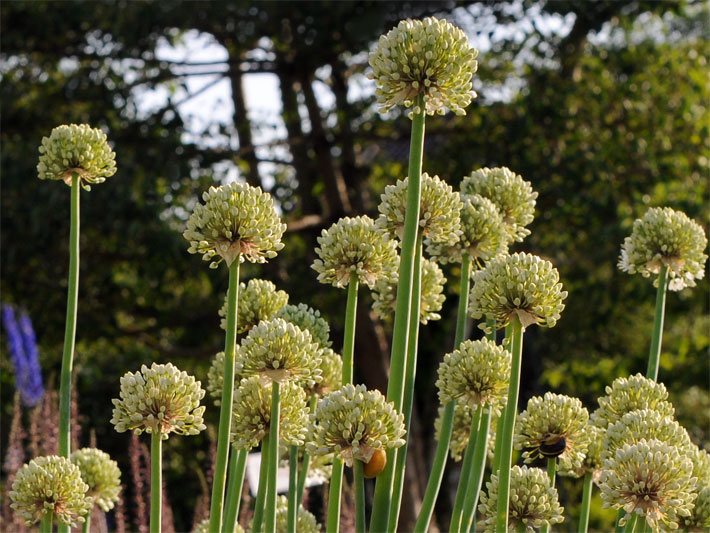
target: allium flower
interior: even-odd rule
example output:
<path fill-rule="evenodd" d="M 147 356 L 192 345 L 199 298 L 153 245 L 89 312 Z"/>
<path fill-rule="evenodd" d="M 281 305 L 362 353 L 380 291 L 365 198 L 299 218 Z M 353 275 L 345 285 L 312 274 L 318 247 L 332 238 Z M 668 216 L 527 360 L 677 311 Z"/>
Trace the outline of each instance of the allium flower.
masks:
<path fill-rule="evenodd" d="M 92 506 L 92 500 L 87 494 L 89 487 L 82 479 L 80 469 L 67 458 L 55 456 L 36 457 L 18 470 L 9 495 L 12 502 L 11 507 L 25 521 L 26 525 L 31 526 L 39 522 L 47 515 L 51 513 L 58 522 L 62 524 L 77 527 L 79 523 L 83 523 Z"/>
<path fill-rule="evenodd" d="M 370 53 L 369 62 L 373 70 L 372 76 L 377 84 L 376 95 L 383 113 L 400 104 L 409 109 L 414 105 L 417 97 L 423 95 L 424 110 L 415 105 L 409 115 L 425 112 L 431 116 L 435 113 L 444 114 L 447 108 L 459 115 L 463 115 L 475 94 L 472 89 L 472 78 L 477 69 L 478 51 L 470 45 L 463 31 L 444 20 L 428 17 L 421 20 L 404 20 L 380 39 L 374 50 Z"/>
<path fill-rule="evenodd" d="M 457 403 L 454 409 L 454 417 L 452 427 L 452 433 L 450 441 L 449 450 L 451 458 L 457 462 L 461 461 L 469 441 L 471 426 L 473 418 L 473 413 L 469 405 Z M 440 440 L 442 422 L 445 406 L 439 406 L 438 415 L 434 423 L 435 433 L 435 438 L 437 442 Z"/>
<path fill-rule="evenodd" d="M 274 317 L 288 302 L 289 296 L 285 291 L 277 290 L 275 285 L 270 281 L 259 279 L 253 279 L 245 284 L 240 282 L 239 295 L 237 307 L 237 333 L 242 334 L 247 332 L 262 320 L 268 320 Z M 225 301 L 219 312 L 221 329 L 226 329 L 227 302 L 225 296 Z"/>
<path fill-rule="evenodd" d="M 341 387 L 342 383 L 342 372 L 343 364 L 342 357 L 329 348 L 322 348 L 319 352 L 319 356 L 320 360 L 319 367 L 321 371 L 321 380 L 312 387 L 306 390 L 307 394 L 315 394 L 321 397 L 326 394 Z"/>
<path fill-rule="evenodd" d="M 461 196 L 449 185 L 437 176 L 431 176 L 424 172 L 421 176 L 421 193 L 419 223 L 419 230 L 424 238 L 433 243 L 451 245 L 457 242 L 461 233 L 460 222 L 460 213 L 462 206 Z M 405 215 L 407 203 L 408 178 L 404 178 L 393 185 L 387 185 L 381 199 L 378 209 L 381 213 L 376 222 L 377 226 L 384 229 L 392 236 L 401 240 L 404 230 Z"/>
<path fill-rule="evenodd" d="M 638 273 L 645 277 L 657 276 L 662 266 L 668 267 L 669 289 L 675 291 L 696 285 L 695 279 L 702 279 L 704 275 L 704 265 L 708 258 L 704 252 L 707 246 L 707 238 L 702 227 L 683 213 L 669 208 L 650 208 L 643 217 L 634 222 L 632 233 L 623 243 L 618 265 L 621 270 L 631 274 Z M 655 287 L 658 282 L 657 277 L 654 282 Z"/>
<path fill-rule="evenodd" d="M 192 533 L 210 533 L 209 526 L 210 519 L 206 518 L 199 523 L 194 529 Z M 233 533 L 245 533 L 245 531 L 238 523 L 235 524 L 235 528 Z"/>
<path fill-rule="evenodd" d="M 620 522 L 621 526 L 634 514 L 640 515 L 654 531 L 662 526 L 674 530 L 679 528 L 679 520 L 683 517 L 689 517 L 696 495 L 692 492 L 697 480 L 692 477 L 692 462 L 688 457 L 681 454 L 677 447 L 654 439 L 647 441 L 643 439 L 634 444 L 628 444 L 617 450 L 614 457 L 605 460 L 599 483 L 603 506 L 623 510 L 627 513 Z"/>
<path fill-rule="evenodd" d="M 296 531 L 299 533 L 321 533 L 321 527 L 318 523 L 314 515 L 305 509 L 299 504 L 297 511 Z M 277 500 L 276 515 L 276 524 L 275 528 L 277 533 L 288 533 L 288 499 L 284 496 L 278 496 Z"/>
<path fill-rule="evenodd" d="M 70 186 L 73 174 L 77 174 L 83 189 L 90 190 L 90 184 L 98 184 L 104 182 L 106 178 L 113 176 L 116 172 L 115 155 L 108 143 L 106 135 L 99 129 L 91 127 L 85 124 L 80 125 L 73 124 L 59 126 L 53 129 L 49 137 L 43 137 L 39 150 L 40 156 L 37 168 L 39 179 L 61 180 Z"/>
<path fill-rule="evenodd" d="M 699 490 L 690 516 L 683 519 L 681 523 L 683 529 L 691 531 L 706 531 L 710 526 L 710 486 L 706 485 Z"/>
<path fill-rule="evenodd" d="M 466 404 L 473 410 L 480 405 L 490 406 L 496 409 L 502 402 L 506 394 L 510 372 L 511 360 L 511 355 L 508 350 L 487 339 L 482 339 L 474 341 L 468 340 L 461 343 L 458 348 L 451 353 L 445 355 L 438 369 L 438 379 L 435 383 L 439 390 L 439 401 L 444 405 L 453 400 L 460 404 Z"/>
<path fill-rule="evenodd" d="M 590 423 L 588 423 L 585 429 L 587 433 L 588 446 L 586 454 L 582 463 L 581 467 L 571 474 L 577 477 L 581 477 L 589 472 L 594 473 L 599 471 L 602 467 L 602 454 L 604 439 L 606 432 Z"/>
<path fill-rule="evenodd" d="M 310 333 L 313 340 L 320 346 L 326 348 L 331 347 L 331 342 L 329 337 L 330 329 L 328 322 L 322 317 L 320 311 L 314 309 L 305 304 L 301 303 L 297 305 L 285 305 L 275 316 L 293 324 Z"/>
<path fill-rule="evenodd" d="M 403 439 L 405 432 L 403 415 L 396 411 L 392 402 L 387 402 L 384 396 L 377 390 L 369 391 L 362 385 L 349 384 L 319 400 L 311 429 L 311 440 L 307 444 L 308 452 L 315 455 L 334 453 L 340 456 L 347 466 L 352 466 L 354 460 L 369 462 L 376 450 L 383 450 L 400 447 L 405 443 Z"/>
<path fill-rule="evenodd" d="M 250 449 L 256 446 L 269 431 L 271 417 L 272 383 L 268 382 L 264 383 L 258 375 L 242 380 L 235 393 L 232 415 L 232 442 L 235 447 L 241 449 Z M 308 421 L 305 391 L 295 383 L 287 382 L 280 385 L 280 440 L 289 445 L 303 446 L 305 438 Z"/>
<path fill-rule="evenodd" d="M 182 435 L 195 435 L 206 428 L 203 422 L 204 406 L 200 406 L 200 401 L 204 396 L 205 392 L 201 387 L 199 382 L 185 372 L 179 370 L 170 363 L 164 364 L 153 363 L 150 368 L 143 365 L 140 371 L 134 373 L 128 372 L 121 379 L 120 399 L 112 399 L 114 407 L 111 422 L 119 433 L 131 430 L 136 434 L 160 432 L 162 440 L 166 440 L 171 432 Z"/>
<path fill-rule="evenodd" d="M 120 480 L 120 470 L 117 463 L 106 452 L 93 448 L 83 448 L 72 453 L 70 458 L 72 463 L 78 466 L 83 480 L 89 487 L 87 495 L 91 497 L 96 505 L 105 512 L 109 511 L 119 499 L 121 489 Z"/>
<path fill-rule="evenodd" d="M 606 430 L 610 424 L 614 424 L 621 419 L 624 414 L 639 409 L 648 409 L 655 410 L 663 416 L 673 417 L 675 408 L 667 401 L 668 394 L 664 385 L 639 374 L 626 378 L 617 378 L 611 385 L 605 388 L 606 396 L 599 398 L 599 408 L 591 414 L 590 420 L 593 424 L 602 429 Z"/>
<path fill-rule="evenodd" d="M 519 175 L 504 167 L 484 168 L 474 171 L 462 181 L 460 188 L 462 193 L 467 195 L 478 194 L 489 199 L 496 205 L 503 216 L 503 220 L 509 240 L 520 242 L 531 232 L 525 228 L 533 221 L 536 201 L 538 193 L 533 190 L 530 183 L 526 181 Z"/>
<path fill-rule="evenodd" d="M 589 419 L 588 412 L 579 399 L 547 392 L 543 397 L 534 397 L 529 400 L 526 409 L 517 417 L 514 438 L 515 449 L 523 450 L 523 456 L 526 463 L 542 458 L 557 458 L 560 473 L 570 473 L 581 468 L 589 443 L 589 434 L 586 429 Z"/>
<path fill-rule="evenodd" d="M 463 206 L 460 213 L 461 227 L 461 234 L 458 242 L 452 245 L 448 244 L 437 244 L 427 240 L 427 252 L 438 261 L 444 263 L 450 262 L 461 263 L 463 253 L 467 254 L 475 265 L 480 267 L 482 263 L 506 251 L 507 247 L 507 236 L 501 213 L 492 201 L 477 194 L 472 195 L 462 195 Z"/>
<path fill-rule="evenodd" d="M 352 275 L 356 276 L 360 283 L 372 288 L 379 279 L 395 277 L 397 272 L 397 258 L 396 243 L 377 227 L 372 219 L 366 216 L 361 216 L 353 218 L 346 217 L 339 220 L 327 230 L 323 230 L 317 240 L 319 246 L 314 250 L 319 257 L 311 266 L 318 274 L 318 281 L 341 288 L 347 286 Z"/>
<path fill-rule="evenodd" d="M 238 374 L 244 377 L 258 375 L 264 380 L 284 382 L 292 381 L 301 386 L 311 387 L 321 380 L 320 357 L 320 347 L 312 341 L 311 334 L 280 318 L 261 322 L 251 330 L 241 344 L 235 367 Z"/>
<path fill-rule="evenodd" d="M 516 314 L 524 328 L 534 324 L 552 328 L 559 319 L 564 306 L 563 301 L 567 296 L 567 292 L 562 290 L 558 272 L 550 262 L 533 255 L 525 253 L 517 253 L 510 255 L 500 256 L 491 260 L 484 269 L 474 272 L 470 299 L 469 312 L 476 319 L 486 316 L 495 319 L 497 329 L 508 324 Z"/>
<path fill-rule="evenodd" d="M 272 197 L 259 188 L 236 182 L 218 188 L 212 187 L 203 194 L 204 205 L 200 204 L 196 205 L 187 223 L 183 236 L 190 244 L 188 252 L 194 254 L 202 254 L 205 261 L 211 261 L 211 267 L 216 268 L 223 258 L 229 266 L 238 256 L 241 261 L 247 260 L 254 263 L 263 263 L 276 256 L 277 252 L 283 248 L 281 238 L 287 226 L 282 224 L 274 206 Z"/>
<path fill-rule="evenodd" d="M 420 324 L 426 324 L 431 320 L 438 320 L 442 317 L 439 314 L 445 300 L 444 291 L 446 280 L 440 267 L 433 261 L 422 259 L 420 311 Z M 391 320 L 395 311 L 396 303 L 397 277 L 393 280 L 380 280 L 375 286 L 373 293 L 373 310 L 380 318 L 387 321 Z"/>
<path fill-rule="evenodd" d="M 212 399 L 215 406 L 220 406 L 223 389 L 224 369 L 224 352 L 222 351 L 216 354 L 213 359 L 208 370 L 206 390 L 208 395 Z M 241 380 L 242 376 L 235 372 L 235 385 L 238 385 Z M 239 355 L 239 344 L 235 348 L 235 359 L 238 359 Z"/>
<path fill-rule="evenodd" d="M 510 493 L 508 511 L 508 531 L 519 531 L 521 527 L 528 531 L 535 530 L 547 525 L 562 523 L 564 519 L 562 514 L 563 510 L 559 503 L 557 490 L 551 486 L 550 481 L 546 473 L 538 468 L 533 468 L 513 466 L 510 475 Z M 486 483 L 487 491 L 481 494 L 481 501 L 478 508 L 483 516 L 483 528 L 485 532 L 494 532 L 496 528 L 496 523 L 499 477 L 492 474 L 491 481 Z"/>

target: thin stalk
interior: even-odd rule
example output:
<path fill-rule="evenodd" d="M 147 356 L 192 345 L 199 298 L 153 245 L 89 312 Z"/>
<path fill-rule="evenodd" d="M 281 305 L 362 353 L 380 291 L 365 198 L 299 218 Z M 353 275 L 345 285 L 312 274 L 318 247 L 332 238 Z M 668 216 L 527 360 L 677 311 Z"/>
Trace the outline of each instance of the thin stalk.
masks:
<path fill-rule="evenodd" d="M 496 527 L 496 533 L 507 533 L 510 484 L 510 473 L 512 461 L 513 441 L 513 435 L 517 409 L 520 379 L 520 373 L 522 354 L 523 330 L 522 325 L 518 317 L 512 317 L 511 346 L 512 361 L 505 416 L 505 422 L 501 439 L 497 514 Z"/>
<path fill-rule="evenodd" d="M 556 476 L 557 466 L 557 457 L 549 457 L 547 460 L 547 472 L 550 483 L 553 488 L 555 487 Z M 549 533 L 551 524 L 547 523 L 541 527 L 541 533 Z"/>
<path fill-rule="evenodd" d="M 272 397 L 270 421 L 270 444 L 268 456 L 268 483 L 265 507 L 265 516 L 264 520 L 266 533 L 275 533 L 276 527 L 276 512 L 277 490 L 276 485 L 278 469 L 278 462 L 280 435 L 280 384 L 277 380 L 272 383 Z"/>
<path fill-rule="evenodd" d="M 452 533 L 459 533 L 462 528 L 462 522 L 464 510 L 464 502 L 466 494 L 470 489 L 469 485 L 473 462 L 474 448 L 476 443 L 482 416 L 483 409 L 480 404 L 473 413 L 468 443 L 465 452 L 462 464 L 451 520 L 449 531 Z"/>
<path fill-rule="evenodd" d="M 425 122 L 425 113 L 422 112 L 412 116 L 412 124 L 408 171 L 408 186 L 403 238 L 401 242 L 399 276 L 397 292 L 390 362 L 390 375 L 386 399 L 393 402 L 396 409 L 401 412 L 403 402 L 404 382 L 407 355 L 410 308 L 414 275 L 413 269 L 420 214 L 421 190 L 421 176 L 424 144 Z M 390 451 L 387 458 L 387 465 L 376 481 L 370 529 L 374 532 L 383 532 L 387 529 L 394 479 L 394 456 Z M 424 110 L 423 95 L 416 97 L 414 105 Z M 413 297 L 418 300 L 420 294 Z"/>
<path fill-rule="evenodd" d="M 297 498 L 298 503 L 302 502 L 309 468 L 310 456 L 305 448 L 304 450 L 301 468 L 298 475 Z M 309 407 L 309 412 L 312 413 L 315 411 L 318 399 L 317 395 L 313 395 L 310 400 Z"/>
<path fill-rule="evenodd" d="M 415 532 L 422 533 L 428 531 L 435 504 L 441 485 L 452 433 L 455 407 L 455 402 L 451 401 L 445 406 L 443 414 L 440 434 L 435 453 L 434 460 L 423 499 L 421 509 L 415 525 Z M 460 285 L 454 348 L 458 347 L 464 339 L 469 295 L 471 263 L 468 255 L 464 254 L 461 265 Z"/>
<path fill-rule="evenodd" d="M 620 526 L 620 522 L 625 515 L 626 513 L 624 509 L 623 508 L 618 510 L 616 519 L 615 524 L 615 533 L 622 533 L 624 530 L 624 526 Z"/>
<path fill-rule="evenodd" d="M 91 511 L 89 511 L 86 516 L 84 522 L 82 526 L 82 533 L 90 533 L 91 515 Z"/>
<path fill-rule="evenodd" d="M 52 533 L 53 523 L 53 519 L 54 515 L 52 512 L 44 514 L 41 520 L 39 529 L 40 533 Z"/>
<path fill-rule="evenodd" d="M 590 511 L 590 507 L 593 485 L 592 472 L 586 472 L 583 482 L 583 495 L 580 513 L 580 519 L 578 529 L 578 533 L 587 533 Z"/>
<path fill-rule="evenodd" d="M 260 468 L 259 473 L 259 482 L 252 523 L 252 532 L 259 533 L 263 522 L 265 500 L 269 482 L 268 467 L 269 463 L 267 457 L 269 454 L 270 442 L 270 436 L 268 432 L 262 439 L 261 448 Z"/>
<path fill-rule="evenodd" d="M 649 355 L 646 377 L 656 381 L 658 376 L 663 330 L 666 296 L 668 281 L 668 267 L 664 265 L 661 268 L 658 277 L 658 284 L 655 307 L 654 324 Z"/>
<path fill-rule="evenodd" d="M 507 397 L 506 399 L 506 403 L 496 425 L 496 436 L 494 446 L 494 455 L 492 469 L 492 474 L 496 475 L 500 467 L 502 437 L 505 424 L 505 414 L 507 411 Z M 505 329 L 505 339 L 510 339 L 512 335 L 512 326 L 509 322 Z M 506 348 L 510 351 L 512 347 L 509 343 Z"/>
<path fill-rule="evenodd" d="M 326 528 L 326 533 L 338 533 L 339 529 L 341 501 L 340 497 L 341 491 L 343 472 L 343 464 L 341 458 L 337 457 L 333 460 L 332 473 L 330 481 Z"/>
<path fill-rule="evenodd" d="M 359 282 L 357 276 L 352 274 L 348 286 L 348 290 L 345 321 L 344 342 L 342 353 L 343 365 L 342 384 L 345 385 L 353 383 L 354 351 L 354 346 L 356 323 L 356 314 Z"/>
<path fill-rule="evenodd" d="M 297 499 L 298 469 L 298 447 L 293 445 L 289 449 L 289 477 L 288 500 L 287 523 L 287 533 L 296 533 L 296 525 L 297 513 L 299 502 Z"/>
<path fill-rule="evenodd" d="M 162 529 L 162 435 L 160 431 L 151 433 L 151 486 L 150 490 L 151 494 L 150 499 L 150 533 L 161 533 Z"/>
<path fill-rule="evenodd" d="M 229 467 L 227 491 L 225 503 L 225 510 L 222 528 L 222 533 L 234 533 L 238 519 L 241 500 L 242 489 L 246 470 L 246 466 L 249 450 L 243 449 L 232 450 L 229 462 Z"/>
<path fill-rule="evenodd" d="M 628 519 L 624 528 L 624 533 L 632 533 L 636 530 L 637 522 L 638 515 L 634 512 L 629 519 Z"/>
<path fill-rule="evenodd" d="M 486 464 L 488 437 L 492 415 L 491 408 L 487 406 L 483 412 L 476 439 L 471 473 L 468 480 L 468 487 L 464 502 L 462 523 L 464 531 L 468 531 L 473 522 L 482 484 Z"/>
<path fill-rule="evenodd" d="M 226 331 L 225 340 L 223 376 L 223 385 L 221 401 L 217 448 L 211 497 L 209 530 L 213 532 L 220 531 L 222 524 L 228 457 L 229 453 L 233 398 L 234 394 L 234 366 L 236 339 L 237 317 L 237 309 L 239 282 L 240 257 L 238 255 L 229 266 L 229 283 L 227 297 Z"/>
<path fill-rule="evenodd" d="M 366 520 L 365 497 L 364 480 L 363 465 L 362 461 L 356 459 L 353 463 L 354 469 L 355 508 L 355 533 L 366 533 Z"/>
<path fill-rule="evenodd" d="M 71 180 L 70 236 L 69 241 L 69 265 L 67 299 L 64 340 L 60 380 L 59 431 L 59 455 L 68 458 L 70 454 L 71 440 L 70 434 L 71 428 L 71 399 L 73 359 L 75 344 L 78 296 L 80 251 L 79 244 L 80 222 L 80 180 L 78 174 L 74 173 Z"/>

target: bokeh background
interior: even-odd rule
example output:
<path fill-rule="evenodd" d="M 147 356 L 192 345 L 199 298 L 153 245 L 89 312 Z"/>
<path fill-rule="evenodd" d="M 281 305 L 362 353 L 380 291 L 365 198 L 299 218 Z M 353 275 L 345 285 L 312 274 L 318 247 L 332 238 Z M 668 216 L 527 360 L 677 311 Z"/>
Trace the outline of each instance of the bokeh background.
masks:
<path fill-rule="evenodd" d="M 140 527 L 141 445 L 110 426 L 111 398 L 117 396 L 119 376 L 145 363 L 169 361 L 205 380 L 210 359 L 223 346 L 218 314 L 227 285 L 227 269 L 210 270 L 200 257 L 189 255 L 181 234 L 189 211 L 207 187 L 237 179 L 261 186 L 275 196 L 288 228 L 283 252 L 266 266 L 245 266 L 241 278 L 264 277 L 290 293 L 291 303 L 304 302 L 321 310 L 330 322 L 335 347 L 341 345 L 345 292 L 318 284 L 311 266 L 317 234 L 343 215 L 376 213 L 380 192 L 406 172 L 409 120 L 400 113 L 378 114 L 366 59 L 376 38 L 403 18 L 437 15 L 461 26 L 481 53 L 474 86 L 478 96 L 465 115 L 428 118 L 424 169 L 456 186 L 467 173 L 482 166 L 508 166 L 531 182 L 540 195 L 531 236 L 515 248 L 539 254 L 556 264 L 569 295 L 561 321 L 553 330 L 530 329 L 525 341 L 521 403 L 546 390 L 579 396 L 590 410 L 613 378 L 645 369 L 655 292 L 649 281 L 621 273 L 616 266 L 620 245 L 633 223 L 649 206 L 670 206 L 684 211 L 707 228 L 709 220 L 708 3 L 675 1 L 352 2 L 4 2 L 0 5 L 1 201 L 2 300 L 32 319 L 39 349 L 44 396 L 34 408 L 16 399 L 17 382 L 3 329 L 1 374 L 4 524 L 11 530 L 5 484 L 12 471 L 34 453 L 51 452 L 66 297 L 69 189 L 35 178 L 40 139 L 61 123 L 88 123 L 106 130 L 117 154 L 118 174 L 82 196 L 81 270 L 75 377 L 78 444 L 96 443 L 120 462 L 125 486 L 123 510 L 127 531 Z M 695 290 L 669 294 L 660 378 L 668 386 L 680 419 L 701 446 L 710 441 L 708 282 L 704 280 Z M 433 449 L 432 423 L 438 406 L 434 384 L 436 367 L 453 340 L 458 272 L 451 270 L 443 319 L 422 327 L 414 423 L 402 527 L 410 525 L 426 480 Z M 208 408 L 209 430 L 198 437 L 170 439 L 165 446 L 166 492 L 173 514 L 167 525 L 184 532 L 204 515 L 217 410 Z M 362 290 L 356 346 L 356 380 L 383 390 L 386 382 L 390 329 L 370 313 L 371 298 Z M 575 519 L 582 485 L 564 480 L 559 491 L 569 517 Z M 451 494 L 444 490 L 436 511 L 440 522 L 447 525 Z M 597 500 L 591 522 L 599 528 L 605 514 Z M 450 467 L 446 482 L 455 488 L 457 467 Z"/>

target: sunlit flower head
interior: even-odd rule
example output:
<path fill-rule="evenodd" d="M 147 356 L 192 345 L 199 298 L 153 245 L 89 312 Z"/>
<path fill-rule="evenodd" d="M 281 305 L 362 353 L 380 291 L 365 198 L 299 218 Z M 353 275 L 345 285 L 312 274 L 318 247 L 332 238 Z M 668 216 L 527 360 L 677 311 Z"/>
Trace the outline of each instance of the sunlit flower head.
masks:
<path fill-rule="evenodd" d="M 247 260 L 254 263 L 263 263 L 276 256 L 283 247 L 281 239 L 286 228 L 276 211 L 272 197 L 260 188 L 241 183 L 236 182 L 219 187 L 212 187 L 203 194 L 204 204 L 197 204 L 189 218 L 183 236 L 190 244 L 188 252 L 194 254 L 202 254 L 204 261 L 211 261 L 210 266 L 215 269 L 223 259 L 229 266 L 238 256 L 241 261 Z"/>
<path fill-rule="evenodd" d="M 691 516 L 682 518 L 681 525 L 684 530 L 693 531 L 707 531 L 710 526 L 710 485 L 706 485 L 698 489 Z"/>
<path fill-rule="evenodd" d="M 570 474 L 577 477 L 581 477 L 588 473 L 597 473 L 603 466 L 602 455 L 604 439 L 606 431 L 590 423 L 588 423 L 585 429 L 587 433 L 588 447 L 583 461 L 581 467 L 574 472 L 570 472 Z"/>
<path fill-rule="evenodd" d="M 452 433 L 449 446 L 449 452 L 452 459 L 457 462 L 461 461 L 469 441 L 471 428 L 473 417 L 473 412 L 468 405 L 457 403 L 454 409 L 454 416 L 452 426 Z M 438 410 L 438 414 L 434 424 L 435 432 L 435 437 L 438 443 L 441 437 L 442 418 L 444 413 L 445 406 L 441 405 Z"/>
<path fill-rule="evenodd" d="M 215 406 L 220 406 L 223 389 L 224 367 L 224 352 L 219 352 L 213 357 L 208 371 L 206 389 L 208 396 L 212 399 Z M 238 385 L 242 377 L 239 373 L 235 372 L 235 385 Z M 238 344 L 235 348 L 235 359 L 239 357 L 239 347 Z"/>
<path fill-rule="evenodd" d="M 247 332 L 262 320 L 268 320 L 274 317 L 288 303 L 289 297 L 285 291 L 277 290 L 275 285 L 270 281 L 259 279 L 252 279 L 246 283 L 240 283 L 237 308 L 237 333 L 242 334 Z M 227 301 L 225 296 L 225 301 L 219 312 L 221 318 L 220 327 L 226 330 Z"/>
<path fill-rule="evenodd" d="M 684 213 L 670 208 L 650 208 L 643 217 L 634 222 L 632 233 L 623 243 L 618 265 L 621 270 L 631 274 L 638 273 L 645 277 L 657 276 L 662 266 L 668 267 L 669 289 L 675 291 L 696 286 L 696 280 L 704 277 L 705 263 L 709 257 L 705 254 L 708 242 L 703 228 Z M 657 286 L 657 278 L 653 282 Z"/>
<path fill-rule="evenodd" d="M 299 504 L 297 511 L 296 530 L 299 533 L 321 533 L 321 527 L 318 523 L 315 516 Z M 276 516 L 276 522 L 275 527 L 276 533 L 288 533 L 288 501 L 287 497 L 279 495 L 277 499 Z"/>
<path fill-rule="evenodd" d="M 208 517 L 199 522 L 195 527 L 192 533 L 210 533 L 209 525 L 210 521 Z M 234 533 L 245 533 L 245 530 L 237 523 L 233 532 Z"/>
<path fill-rule="evenodd" d="M 330 327 L 327 321 L 321 315 L 320 311 L 312 308 L 305 304 L 301 303 L 297 305 L 285 305 L 275 316 L 293 324 L 303 330 L 307 330 L 311 335 L 312 339 L 320 346 L 326 348 L 331 347 L 331 342 L 329 337 L 330 331 Z"/>
<path fill-rule="evenodd" d="M 117 463 L 106 452 L 93 448 L 83 448 L 72 453 L 70 458 L 72 463 L 78 466 L 83 480 L 89 487 L 87 495 L 92 498 L 94 504 L 98 505 L 105 513 L 112 509 L 118 500 L 121 489 L 120 480 L 120 470 Z"/>
<path fill-rule="evenodd" d="M 319 367 L 321 371 L 321 381 L 317 382 L 314 386 L 306 390 L 308 395 L 315 394 L 321 397 L 326 394 L 340 388 L 342 384 L 342 370 L 343 366 L 342 357 L 329 348 L 320 348 L 319 355 L 320 360 Z"/>

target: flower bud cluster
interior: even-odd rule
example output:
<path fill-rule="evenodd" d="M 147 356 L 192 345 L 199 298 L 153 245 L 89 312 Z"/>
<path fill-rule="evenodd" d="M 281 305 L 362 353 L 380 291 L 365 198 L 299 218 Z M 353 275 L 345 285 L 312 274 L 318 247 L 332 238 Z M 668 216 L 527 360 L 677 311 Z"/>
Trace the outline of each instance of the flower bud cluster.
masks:
<path fill-rule="evenodd" d="M 321 315 L 320 311 L 314 309 L 305 304 L 301 303 L 297 305 L 285 305 L 276 313 L 275 317 L 283 319 L 310 333 L 313 341 L 323 348 L 329 348 L 331 345 L 330 336 L 330 327 L 327 321 Z"/>
<path fill-rule="evenodd" d="M 315 516 L 299 504 L 297 511 L 296 527 L 295 530 L 299 533 L 321 533 L 321 527 L 318 523 Z M 284 496 L 278 496 L 276 507 L 276 526 L 275 524 L 276 533 L 286 533 L 289 531 L 288 526 L 288 499 Z"/>
<path fill-rule="evenodd" d="M 93 503 L 99 506 L 102 511 L 107 512 L 112 509 L 118 500 L 121 489 L 120 480 L 120 470 L 116 461 L 112 460 L 108 454 L 95 448 L 83 448 L 72 453 L 70 458 L 72 463 L 78 466 L 81 473 L 81 478 L 89 487 L 87 495 L 93 499 Z"/>
<path fill-rule="evenodd" d="M 316 394 L 320 397 L 330 392 L 340 388 L 342 383 L 342 370 L 343 366 L 342 357 L 329 348 L 321 348 L 318 355 L 320 359 L 319 367 L 321 371 L 321 381 L 317 382 L 314 386 L 306 390 L 307 394 Z"/>
<path fill-rule="evenodd" d="M 225 354 L 222 350 L 214 356 L 208 369 L 206 389 L 207 393 L 212 400 L 215 406 L 220 406 L 223 389 L 224 371 L 224 358 Z M 235 385 L 238 385 L 241 380 L 242 376 L 235 372 Z M 235 361 L 239 356 L 239 344 L 235 348 Z"/>
<path fill-rule="evenodd" d="M 240 283 L 237 311 L 237 334 L 243 334 L 247 332 L 262 320 L 268 320 L 274 317 L 288 302 L 289 296 L 285 291 L 277 290 L 275 285 L 270 281 L 259 279 L 251 279 L 246 284 Z M 227 298 L 219 311 L 221 328 L 226 330 Z"/>
<path fill-rule="evenodd" d="M 608 426 L 617 422 L 628 412 L 640 409 L 648 409 L 657 411 L 660 415 L 670 417 L 674 416 L 674 408 L 668 400 L 667 390 L 663 384 L 647 378 L 639 374 L 633 376 L 617 378 L 611 385 L 605 388 L 606 396 L 598 398 L 599 408 L 592 413 L 590 419 L 593 424 L 602 429 L 606 430 Z"/>

